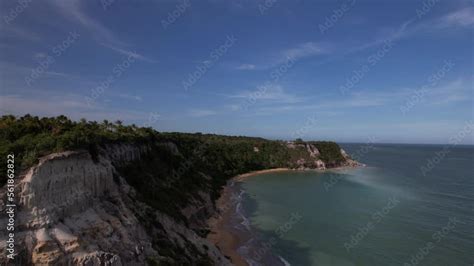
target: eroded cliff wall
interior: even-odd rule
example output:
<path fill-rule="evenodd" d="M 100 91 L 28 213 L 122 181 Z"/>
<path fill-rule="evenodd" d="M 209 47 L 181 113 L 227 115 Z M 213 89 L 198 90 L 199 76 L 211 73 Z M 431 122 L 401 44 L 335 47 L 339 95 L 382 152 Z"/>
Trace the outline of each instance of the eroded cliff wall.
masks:
<path fill-rule="evenodd" d="M 229 265 L 230 261 L 213 245 L 205 239 L 208 230 L 207 220 L 216 213 L 214 202 L 219 195 L 221 186 L 232 176 L 247 171 L 276 167 L 286 167 L 298 169 L 322 169 L 340 166 L 356 166 L 357 162 L 351 160 L 349 156 L 334 143 L 329 144 L 281 142 L 261 140 L 253 141 L 229 138 L 212 143 L 163 140 L 146 144 L 106 144 L 93 151 L 78 150 L 56 153 L 40 158 L 38 163 L 16 179 L 17 203 L 18 202 L 15 239 L 17 255 L 14 262 L 19 265 L 158 265 Z M 5 230 L 0 230 L 0 253 L 5 255 L 6 241 Z M 1 213 L 5 214 L 5 187 L 0 189 Z M 0 227 L 5 228 L 7 221 L 6 216 L 0 216 Z M 2 265 L 7 263 L 5 257 L 0 257 Z M 327 158 L 341 158 L 334 161 Z"/>
<path fill-rule="evenodd" d="M 35 264 L 40 265 L 140 265 L 151 264 L 155 261 L 168 261 L 170 253 L 180 249 L 180 261 L 205 261 L 211 264 L 225 265 L 229 263 L 212 244 L 176 220 L 136 199 L 137 192 L 129 186 L 116 168 L 136 162 L 150 150 L 148 146 L 120 145 L 110 145 L 100 150 L 98 157 L 94 159 L 88 151 L 73 151 L 51 154 L 40 159 L 39 163 L 28 170 L 26 174 L 17 179 L 18 205 L 16 227 L 16 247 L 18 254 L 15 263 L 21 265 Z M 0 249 L 1 254 L 5 254 L 6 236 L 2 230 Z M 184 212 L 190 217 L 194 215 L 194 208 L 190 205 Z M 6 225 L 6 218 L 2 217 L 0 222 L 3 229 Z M 2 189 L 0 197 L 5 198 L 5 191 Z M 213 208 L 212 202 L 208 202 L 207 208 Z M 7 263 L 2 256 L 2 264 Z M 2 201 L 2 214 L 5 206 Z"/>

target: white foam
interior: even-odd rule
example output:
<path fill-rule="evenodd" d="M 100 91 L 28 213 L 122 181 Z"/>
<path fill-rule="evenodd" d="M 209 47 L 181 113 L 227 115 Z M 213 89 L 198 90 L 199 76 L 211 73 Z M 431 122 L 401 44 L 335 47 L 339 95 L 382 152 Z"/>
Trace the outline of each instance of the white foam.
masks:
<path fill-rule="evenodd" d="M 285 266 L 291 266 L 291 264 L 282 257 L 278 255 L 277 255 L 280 260 L 282 261 Z"/>
<path fill-rule="evenodd" d="M 244 226 L 246 229 L 246 230 L 250 231 L 250 222 L 248 218 L 244 215 L 242 208 L 242 197 L 245 192 L 244 190 L 241 190 L 238 196 L 237 195 L 238 201 L 238 202 L 236 206 L 236 212 L 242 221 L 240 224 Z"/>

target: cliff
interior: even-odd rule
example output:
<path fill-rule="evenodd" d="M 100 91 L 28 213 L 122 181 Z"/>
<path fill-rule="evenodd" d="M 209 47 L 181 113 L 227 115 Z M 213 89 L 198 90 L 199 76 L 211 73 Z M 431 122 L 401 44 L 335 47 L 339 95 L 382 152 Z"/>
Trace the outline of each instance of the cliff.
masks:
<path fill-rule="evenodd" d="M 21 176 L 17 185 L 19 207 L 17 220 L 16 241 L 18 256 L 15 260 L 16 265 L 109 265 L 152 264 L 154 260 L 175 263 L 162 255 L 170 255 L 183 263 L 202 260 L 202 262 L 224 265 L 228 262 L 213 245 L 190 229 L 167 215 L 155 210 L 143 203 L 136 200 L 136 190 L 131 188 L 116 169 L 122 165 L 136 161 L 148 151 L 147 147 L 134 147 L 130 145 L 115 145 L 101 151 L 98 161 L 94 161 L 88 151 L 76 151 L 56 153 L 41 158 L 38 164 L 30 168 L 25 175 Z M 1 235 L 0 253 L 5 254 L 5 235 Z M 6 217 L 0 220 L 2 228 L 6 227 Z M 167 254 L 178 250 L 179 254 Z M 5 190 L 0 195 L 5 199 Z M 208 208 L 214 208 L 209 201 Z"/>
<path fill-rule="evenodd" d="M 236 137 L 196 134 L 168 133 L 154 133 L 144 141 L 111 141 L 60 152 L 53 152 L 41 157 L 31 167 L 26 167 L 16 179 L 15 185 L 17 209 L 15 237 L 17 254 L 14 264 L 21 265 L 231 265 L 230 261 L 212 244 L 206 240 L 208 229 L 207 220 L 216 213 L 215 202 L 219 196 L 222 187 L 230 177 L 250 171 L 281 167 L 300 169 L 323 169 L 333 167 L 358 165 L 337 144 L 330 142 L 295 142 L 272 141 L 258 138 Z M 0 189 L 1 204 L 0 227 L 5 228 L 8 221 L 5 212 L 6 185 Z M 6 230 L 0 230 L 0 254 L 6 254 Z M 7 264 L 6 258 L 2 256 L 0 260 L 1 265 Z"/>

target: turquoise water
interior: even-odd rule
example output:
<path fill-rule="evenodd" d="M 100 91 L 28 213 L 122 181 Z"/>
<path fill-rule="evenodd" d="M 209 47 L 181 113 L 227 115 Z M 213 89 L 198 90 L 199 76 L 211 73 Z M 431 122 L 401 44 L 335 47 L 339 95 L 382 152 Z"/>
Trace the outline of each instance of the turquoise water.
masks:
<path fill-rule="evenodd" d="M 474 146 L 453 147 L 412 145 L 379 145 L 371 146 L 348 144 L 342 147 L 369 167 L 364 168 L 326 172 L 285 172 L 259 175 L 249 178 L 240 185 L 244 192 L 240 210 L 248 219 L 252 238 L 241 246 L 240 252 L 254 265 L 280 264 L 307 265 L 474 265 Z M 277 263 L 269 257 L 280 259 Z"/>

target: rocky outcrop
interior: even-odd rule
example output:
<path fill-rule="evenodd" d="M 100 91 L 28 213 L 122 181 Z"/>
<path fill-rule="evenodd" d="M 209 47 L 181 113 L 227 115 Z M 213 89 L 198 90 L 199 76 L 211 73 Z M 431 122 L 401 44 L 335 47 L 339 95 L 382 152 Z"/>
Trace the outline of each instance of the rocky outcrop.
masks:
<path fill-rule="evenodd" d="M 310 156 L 311 157 L 315 158 L 319 157 L 320 153 L 318 149 L 313 145 L 309 144 L 307 144 L 305 145 L 308 152 Z"/>
<path fill-rule="evenodd" d="M 165 239 L 171 248 L 182 250 L 181 256 L 192 258 L 204 257 L 214 264 L 225 265 L 230 263 L 213 245 L 186 226 L 177 222 L 170 217 L 137 200 L 136 193 L 120 175 L 116 168 L 140 159 L 150 148 L 146 146 L 122 145 L 110 145 L 100 150 L 95 159 L 88 151 L 73 151 L 51 154 L 40 159 L 38 164 L 28 170 L 16 186 L 18 197 L 18 212 L 16 240 L 17 255 L 24 265 L 143 265 L 162 256 L 162 251 L 154 243 L 156 237 Z M 183 211 L 192 225 L 207 219 L 201 219 L 213 212 L 213 205 L 208 195 L 201 193 L 205 203 L 193 204 Z M 0 235 L 0 252 L 5 255 L 6 243 L 6 235 Z M 4 229 L 7 222 L 6 218 L 1 218 L 0 225 Z M 4 200 L 6 192 L 2 188 L 0 195 Z M 0 261 L 3 266 L 7 261 Z M 150 231 L 154 232 L 152 239 Z M 0 234 L 5 234 L 3 229 Z"/>
<path fill-rule="evenodd" d="M 343 165 L 341 166 L 352 167 L 363 167 L 366 165 L 354 160 L 347 154 L 345 150 L 341 149 L 340 148 L 340 152 L 343 157 L 344 157 L 345 161 Z"/>
<path fill-rule="evenodd" d="M 316 165 L 317 169 L 325 170 L 326 169 L 326 165 L 325 164 L 322 160 L 318 159 L 320 160 L 316 160 Z"/>
<path fill-rule="evenodd" d="M 324 170 L 326 169 L 326 165 L 323 160 L 320 159 L 321 152 L 317 149 L 315 145 L 308 143 L 297 144 L 297 143 L 290 141 L 286 142 L 286 147 L 290 149 L 301 149 L 301 158 L 296 158 L 296 164 L 294 168 L 301 170 L 306 170 L 313 169 Z"/>

